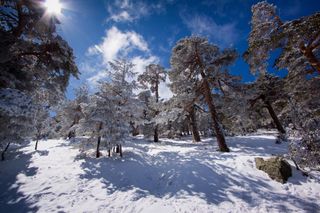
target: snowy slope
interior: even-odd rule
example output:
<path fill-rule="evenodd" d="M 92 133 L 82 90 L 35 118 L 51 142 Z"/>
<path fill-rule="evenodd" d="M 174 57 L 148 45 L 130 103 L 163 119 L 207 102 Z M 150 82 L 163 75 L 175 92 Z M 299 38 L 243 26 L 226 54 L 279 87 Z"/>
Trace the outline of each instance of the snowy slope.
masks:
<path fill-rule="evenodd" d="M 0 163 L 0 212 L 59 212 L 196 212 L 320 212 L 320 183 L 313 179 L 304 177 L 293 168 L 294 176 L 289 179 L 288 183 L 283 184 L 273 181 L 263 172 L 255 169 L 254 157 L 259 156 L 267 157 L 276 154 L 286 153 L 286 144 L 275 145 L 273 135 L 255 135 L 253 136 L 234 137 L 226 139 L 232 151 L 228 153 L 220 153 L 214 150 L 217 148 L 213 140 L 207 138 L 200 143 L 193 143 L 189 137 L 178 140 L 162 139 L 162 144 L 156 144 L 145 141 L 141 137 L 133 138 L 124 145 L 124 158 L 79 158 L 77 146 L 67 141 L 59 140 L 40 141 L 38 152 L 33 151 L 33 143 L 26 147 L 17 148 L 15 152 L 8 153 L 7 161 Z"/>

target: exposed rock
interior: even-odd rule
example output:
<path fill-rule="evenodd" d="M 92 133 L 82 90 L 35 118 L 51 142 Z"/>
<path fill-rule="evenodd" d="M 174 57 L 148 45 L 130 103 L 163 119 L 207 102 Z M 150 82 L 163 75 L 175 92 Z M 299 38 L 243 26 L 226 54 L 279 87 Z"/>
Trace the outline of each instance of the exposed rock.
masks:
<path fill-rule="evenodd" d="M 275 180 L 281 183 L 285 183 L 288 179 L 288 178 L 292 176 L 292 172 L 290 164 L 282 158 L 278 157 L 273 157 L 266 160 L 263 159 L 263 158 L 257 157 L 259 158 L 255 158 L 256 168 L 263 171 L 267 173 L 271 179 Z"/>

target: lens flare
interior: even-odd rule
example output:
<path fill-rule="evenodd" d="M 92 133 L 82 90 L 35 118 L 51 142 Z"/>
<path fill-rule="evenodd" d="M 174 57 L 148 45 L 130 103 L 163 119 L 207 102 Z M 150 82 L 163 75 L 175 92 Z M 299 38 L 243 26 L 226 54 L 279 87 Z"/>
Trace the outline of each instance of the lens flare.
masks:
<path fill-rule="evenodd" d="M 62 6 L 61 5 L 60 1 L 58 0 L 46 0 L 44 4 L 48 13 L 57 15 L 61 13 Z"/>

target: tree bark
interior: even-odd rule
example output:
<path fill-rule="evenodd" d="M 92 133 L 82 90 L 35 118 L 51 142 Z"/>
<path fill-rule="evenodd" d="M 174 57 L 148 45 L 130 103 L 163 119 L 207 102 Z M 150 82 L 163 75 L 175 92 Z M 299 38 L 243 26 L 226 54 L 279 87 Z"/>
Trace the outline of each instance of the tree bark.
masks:
<path fill-rule="evenodd" d="M 277 130 L 281 133 L 285 134 L 286 133 L 284 129 L 275 112 L 271 104 L 268 100 L 264 100 L 264 102 L 266 105 L 266 107 L 276 126 Z"/>
<path fill-rule="evenodd" d="M 98 124 L 97 128 L 98 136 L 97 147 L 96 154 L 96 158 L 99 158 L 100 156 L 100 147 L 101 137 L 100 132 L 102 128 L 103 123 L 101 122 L 99 123 Z"/>
<path fill-rule="evenodd" d="M 154 142 L 159 142 L 158 133 L 158 127 L 156 123 L 154 131 Z M 158 83 L 156 83 L 155 93 L 156 99 L 156 103 L 160 102 L 159 101 L 159 94 L 158 87 Z M 155 114 L 157 115 L 159 113 L 158 110 Z"/>
<path fill-rule="evenodd" d="M 303 54 L 307 59 L 311 66 L 315 68 L 317 71 L 319 75 L 320 73 L 320 63 L 317 59 L 313 52 L 313 49 L 309 47 L 305 47 L 303 44 L 302 46 L 300 46 L 301 51 Z"/>
<path fill-rule="evenodd" d="M 123 157 L 122 146 L 120 143 L 119 148 L 120 157 Z"/>
<path fill-rule="evenodd" d="M 158 128 L 156 124 L 154 131 L 154 142 L 159 142 L 158 133 Z"/>
<path fill-rule="evenodd" d="M 224 152 L 228 152 L 230 151 L 226 143 L 225 138 L 219 123 L 216 110 L 214 105 L 209 84 L 204 73 L 202 72 L 201 71 L 201 75 L 203 79 L 203 85 L 202 83 L 203 89 L 203 94 L 205 98 L 205 100 L 208 105 L 210 113 L 213 123 L 213 127 L 215 131 L 218 144 L 219 148 L 219 151 Z"/>
<path fill-rule="evenodd" d="M 4 155 L 6 151 L 7 151 L 9 147 L 11 142 L 8 142 L 8 143 L 5 149 L 2 151 L 1 156 L 1 161 L 4 161 L 5 159 L 5 155 Z"/>
<path fill-rule="evenodd" d="M 38 146 L 38 142 L 39 140 L 37 136 L 35 147 L 35 149 L 36 151 Z"/>
<path fill-rule="evenodd" d="M 196 117 L 195 113 L 194 106 L 192 106 L 189 112 L 189 117 L 192 133 L 194 143 L 195 142 L 200 142 L 201 140 L 200 135 L 198 129 L 197 123 L 196 121 Z"/>
<path fill-rule="evenodd" d="M 100 148 L 101 136 L 98 137 L 97 145 L 96 154 L 96 158 L 99 158 L 100 157 L 100 153 L 99 148 Z"/>

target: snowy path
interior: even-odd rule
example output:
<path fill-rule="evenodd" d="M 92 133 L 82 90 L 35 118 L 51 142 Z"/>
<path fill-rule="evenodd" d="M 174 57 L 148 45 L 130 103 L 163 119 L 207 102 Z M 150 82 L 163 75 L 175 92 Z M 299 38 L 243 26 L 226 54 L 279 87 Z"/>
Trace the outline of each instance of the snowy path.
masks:
<path fill-rule="evenodd" d="M 124 158 L 104 158 L 97 159 L 91 158 L 83 159 L 77 158 L 78 150 L 64 140 L 56 140 L 40 141 L 38 152 L 33 151 L 33 143 L 26 147 L 20 148 L 17 157 L 12 151 L 8 156 L 8 160 L 0 163 L 0 212 L 7 212 L 144 212 L 248 212 L 320 212 L 320 184 L 313 180 L 302 176 L 293 169 L 294 175 L 285 185 L 270 180 L 266 174 L 254 168 L 254 157 L 285 153 L 287 144 L 275 145 L 273 136 L 252 136 L 250 137 L 233 137 L 227 139 L 232 151 L 228 153 L 221 153 L 214 151 L 216 147 L 211 139 L 206 139 L 202 142 L 195 144 L 188 138 L 183 141 L 163 139 L 161 144 L 155 144 L 147 142 L 141 138 L 135 138 L 125 144 Z"/>

